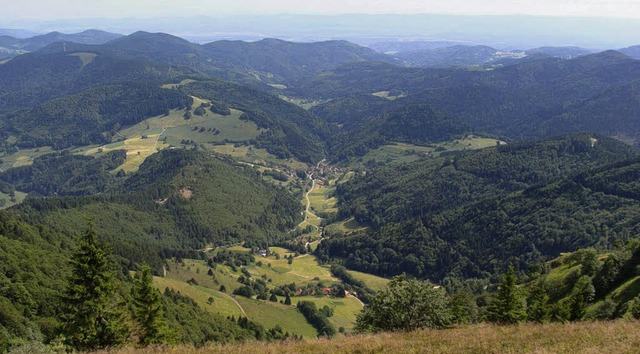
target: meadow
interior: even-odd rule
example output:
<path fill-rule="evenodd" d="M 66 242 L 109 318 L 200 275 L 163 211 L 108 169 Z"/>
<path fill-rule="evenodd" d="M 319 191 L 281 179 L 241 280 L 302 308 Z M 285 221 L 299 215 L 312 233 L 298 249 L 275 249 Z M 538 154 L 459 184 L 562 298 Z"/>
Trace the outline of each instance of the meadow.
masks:
<path fill-rule="evenodd" d="M 166 277 L 154 277 L 154 283 L 161 292 L 166 288 L 173 289 L 195 300 L 201 308 L 227 316 L 244 316 L 269 328 L 279 325 L 286 331 L 300 335 L 306 338 L 314 338 L 317 334 L 316 330 L 309 324 L 295 306 L 300 300 L 313 301 L 319 308 L 326 305 L 334 309 L 334 315 L 328 319 L 337 330 L 341 327 L 348 333 L 353 331 L 356 315 L 362 308 L 362 303 L 354 297 L 339 298 L 330 296 L 292 296 L 292 305 L 283 305 L 284 299 L 278 295 L 278 302 L 254 299 L 233 295 L 233 291 L 242 285 L 237 281 L 242 272 L 239 266 L 235 269 L 219 263 L 214 269 L 209 268 L 205 261 L 184 259 L 180 263 L 173 260 L 168 262 Z M 320 282 L 327 287 L 341 282 L 333 277 L 328 266 L 318 264 L 314 255 L 303 255 L 294 258 L 291 265 L 286 258 L 295 254 L 289 250 L 279 247 L 270 247 L 271 256 L 267 257 L 255 256 L 255 262 L 243 267 L 254 279 L 264 279 L 272 287 L 294 283 L 300 288 Z M 353 273 L 361 280 L 371 283 L 373 288 L 377 288 L 386 283 L 386 279 L 360 273 Z M 237 245 L 226 249 L 237 252 L 250 252 L 250 249 Z M 220 291 L 223 286 L 226 292 Z"/>
<path fill-rule="evenodd" d="M 357 335 L 327 339 L 308 339 L 297 341 L 266 343 L 260 342 L 252 342 L 224 345 L 213 345 L 201 348 L 183 346 L 136 349 L 130 348 L 108 351 L 115 354 L 178 353 L 192 354 L 235 353 L 259 353 L 270 354 L 293 353 L 470 353 L 478 354 L 487 353 L 580 353 L 585 354 L 608 353 L 637 353 L 640 346 L 640 321 L 609 321 L 607 322 L 594 322 L 535 324 L 526 324 L 507 326 L 483 324 L 465 326 L 442 330 L 421 330 L 413 332 L 382 333 Z"/>
<path fill-rule="evenodd" d="M 392 144 L 383 145 L 370 151 L 360 159 L 362 162 L 391 163 L 399 163 L 412 162 L 424 157 L 437 157 L 444 153 L 449 152 L 459 151 L 480 149 L 497 145 L 497 139 L 485 138 L 473 135 L 468 135 L 464 137 L 427 146 L 422 146 L 397 142 Z"/>

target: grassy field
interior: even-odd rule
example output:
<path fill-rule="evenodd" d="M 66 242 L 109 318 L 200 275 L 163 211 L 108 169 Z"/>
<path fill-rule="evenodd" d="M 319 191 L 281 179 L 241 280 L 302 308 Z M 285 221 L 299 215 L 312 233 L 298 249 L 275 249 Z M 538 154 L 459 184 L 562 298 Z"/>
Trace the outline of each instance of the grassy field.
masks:
<path fill-rule="evenodd" d="M 301 301 L 313 301 L 319 309 L 326 305 L 333 309 L 334 313 L 332 317 L 329 318 L 330 323 L 334 326 L 336 330 L 342 327 L 348 332 L 352 332 L 356 319 L 356 314 L 362 310 L 363 306 L 356 298 L 341 298 L 321 297 L 301 296 L 292 298 L 292 304 L 295 305 Z"/>
<path fill-rule="evenodd" d="M 250 146 L 238 146 L 232 143 L 226 144 L 212 144 L 206 145 L 206 147 L 218 153 L 230 156 L 238 160 L 253 164 L 261 165 L 265 165 L 270 162 L 287 167 L 293 170 L 307 170 L 308 165 L 294 158 L 285 159 L 279 159 L 274 155 L 271 154 L 264 149 L 260 149 Z"/>
<path fill-rule="evenodd" d="M 355 278 L 365 283 L 370 288 L 377 291 L 381 290 L 385 288 L 389 282 L 389 279 L 384 278 L 374 275 L 351 270 L 347 271 Z"/>
<path fill-rule="evenodd" d="M 326 226 L 328 232 L 333 233 L 337 233 L 344 234 L 367 229 L 366 227 L 361 225 L 352 217 L 351 218 L 335 223 Z"/>
<path fill-rule="evenodd" d="M 102 146 L 95 147 L 90 147 L 81 152 L 88 156 L 99 156 L 110 151 L 123 149 L 126 150 L 126 161 L 115 170 L 123 170 L 126 172 L 135 172 L 146 158 L 160 150 L 169 146 L 160 139 L 163 131 L 157 132 L 157 131 L 152 134 L 145 135 L 144 137 L 139 136 L 116 142 Z"/>
<path fill-rule="evenodd" d="M 190 83 L 196 82 L 196 80 L 190 79 L 186 79 L 176 84 L 167 84 L 160 86 L 163 88 L 170 89 L 174 89 L 180 86 L 186 85 Z"/>
<path fill-rule="evenodd" d="M 299 312 L 295 306 L 281 304 L 267 301 L 255 300 L 237 296 L 236 299 L 242 306 L 245 310 L 249 319 L 261 324 L 267 328 L 271 328 L 279 324 L 285 332 L 294 333 L 309 338 L 313 338 L 317 336 L 317 332 L 306 320 L 303 315 Z"/>
<path fill-rule="evenodd" d="M 330 181 L 328 185 L 324 185 L 317 183 L 314 186 L 313 190 L 309 194 L 310 208 L 314 211 L 324 212 L 331 213 L 337 212 L 337 199 L 331 195 L 335 192 L 335 181 Z"/>
<path fill-rule="evenodd" d="M 388 99 L 389 100 L 394 100 L 402 97 L 406 97 L 403 95 L 399 95 L 393 96 L 395 95 L 390 95 L 390 91 L 380 91 L 378 92 L 372 93 L 373 96 L 375 96 Z"/>
<path fill-rule="evenodd" d="M 26 198 L 27 194 L 22 192 L 16 191 L 15 194 L 15 202 L 12 201 L 10 196 L 6 194 L 0 192 L 0 209 L 4 209 L 20 203 Z"/>
<path fill-rule="evenodd" d="M 444 330 L 426 330 L 407 332 L 358 335 L 331 339 L 321 339 L 274 343 L 253 342 L 225 345 L 212 345 L 208 347 L 198 348 L 183 346 L 138 349 L 130 348 L 115 350 L 109 352 L 122 354 L 137 353 L 187 353 L 259 353 L 270 354 L 293 353 L 470 353 L 478 354 L 489 353 L 580 353 L 585 354 L 608 353 L 637 353 L 640 346 L 640 321 L 612 321 L 610 322 L 585 322 L 564 324 L 556 323 L 540 325 L 536 324 L 528 324 L 508 326 L 499 326 L 483 324 L 467 326 Z"/>
<path fill-rule="evenodd" d="M 82 62 L 82 68 L 83 68 L 94 60 L 97 56 L 97 54 L 93 53 L 79 52 L 81 53 L 77 53 L 69 54 L 71 56 L 75 56 L 79 58 Z"/>
<path fill-rule="evenodd" d="M 200 143 L 215 143 L 227 140 L 236 141 L 245 141 L 253 139 L 259 135 L 263 130 L 258 128 L 255 123 L 239 119 L 244 112 L 232 109 L 230 115 L 226 116 L 215 114 L 206 109 L 206 114 L 201 116 L 193 114 L 190 119 L 184 119 L 184 110 L 171 110 L 168 115 L 159 116 L 147 119 L 135 125 L 122 130 L 119 134 L 127 138 L 138 137 L 159 130 L 165 130 L 162 139 L 171 145 L 179 146 L 183 140 L 190 140 Z M 204 101 L 196 97 L 193 97 L 192 111 L 196 109 Z M 214 134 L 214 131 L 220 132 Z"/>
<path fill-rule="evenodd" d="M 200 144 L 211 143 L 218 143 L 226 140 L 243 141 L 253 139 L 262 132 L 253 122 L 245 121 L 240 119 L 242 111 L 232 110 L 232 115 L 226 116 L 219 115 L 209 112 L 202 116 L 193 115 L 191 119 L 184 119 L 184 110 L 172 110 L 169 114 L 147 119 L 135 125 L 122 130 L 114 138 L 114 142 L 108 145 L 85 148 L 80 152 L 86 155 L 97 155 L 117 149 L 125 149 L 127 153 L 127 161 L 115 170 L 121 169 L 127 172 L 135 172 L 147 157 L 162 149 L 172 146 L 181 146 L 186 139 Z M 193 110 L 204 101 L 194 96 Z"/>
<path fill-rule="evenodd" d="M 0 165 L 0 169 L 5 170 L 15 167 L 31 165 L 35 158 L 46 154 L 52 153 L 54 151 L 49 147 L 40 147 L 42 148 L 26 149 L 22 149 L 12 154 L 0 157 L 2 164 Z"/>
<path fill-rule="evenodd" d="M 369 151 L 362 159 L 363 162 L 372 161 L 379 163 L 398 163 L 415 161 L 423 157 L 436 157 L 444 152 L 468 150 L 478 149 L 495 146 L 497 141 L 494 139 L 484 138 L 472 135 L 469 135 L 463 138 L 436 144 L 429 146 L 423 146 L 401 143 L 397 143 L 381 146 L 376 149 Z"/>
<path fill-rule="evenodd" d="M 154 277 L 154 284 L 162 291 L 166 288 L 171 288 L 194 299 L 202 308 L 228 316 L 238 316 L 244 312 L 248 318 L 270 328 L 279 323 L 286 331 L 297 333 L 309 338 L 316 336 L 316 331 L 306 321 L 294 306 L 299 301 L 306 300 L 315 302 L 318 307 L 328 306 L 334 309 L 334 315 L 329 319 L 336 329 L 343 327 L 347 333 L 351 332 L 355 323 L 356 314 L 362 309 L 362 304 L 355 298 L 338 298 L 327 296 L 312 296 L 292 297 L 293 306 L 286 306 L 281 303 L 252 299 L 231 295 L 234 290 L 242 285 L 236 280 L 242 274 L 239 266 L 235 271 L 227 265 L 217 264 L 214 270 L 209 268 L 205 261 L 184 259 L 180 264 L 174 261 L 168 261 L 167 277 Z M 295 254 L 289 250 L 279 247 L 270 247 L 271 256 L 267 257 L 255 256 L 255 262 L 245 267 L 254 279 L 263 279 L 273 287 L 294 283 L 300 288 L 320 282 L 326 287 L 341 282 L 332 275 L 328 266 L 318 264 L 314 255 L 303 255 L 295 258 L 290 265 L 285 257 Z M 357 272 L 353 274 L 376 289 L 387 280 Z M 238 252 L 250 252 L 250 249 L 238 245 L 226 248 Z M 198 285 L 191 285 L 186 282 L 194 279 Z M 219 291 L 222 285 L 226 288 L 226 294 Z M 208 303 L 209 296 L 214 299 L 213 305 Z M 285 298 L 279 298 L 282 302 Z M 208 274 L 210 270 L 213 275 Z"/>
<path fill-rule="evenodd" d="M 283 100 L 296 105 L 302 108 L 307 110 L 314 107 L 318 105 L 330 101 L 328 100 L 319 100 L 305 99 L 285 96 L 280 94 L 279 98 Z"/>

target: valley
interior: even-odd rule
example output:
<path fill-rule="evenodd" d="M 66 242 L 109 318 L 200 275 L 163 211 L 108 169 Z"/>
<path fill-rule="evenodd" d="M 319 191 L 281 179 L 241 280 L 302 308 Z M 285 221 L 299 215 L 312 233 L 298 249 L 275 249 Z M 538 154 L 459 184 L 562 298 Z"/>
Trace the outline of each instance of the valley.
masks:
<path fill-rule="evenodd" d="M 310 43 L 267 38 L 252 42 L 225 40 L 198 44 L 170 34 L 139 31 L 120 36 L 100 31 L 73 35 L 57 33 L 21 39 L 1 35 L 0 44 L 11 56 L 0 69 L 0 353 L 42 346 L 44 352 L 112 350 L 159 345 L 158 350 L 246 350 L 264 344 L 270 351 L 333 352 L 414 350 L 496 352 L 518 339 L 532 345 L 523 350 L 595 350 L 607 348 L 606 333 L 634 330 L 640 314 L 640 185 L 639 62 L 633 48 L 597 52 L 579 47 L 545 47 L 509 50 L 454 42 L 377 44 L 368 47 L 337 39 Z M 562 345 L 549 331 L 574 330 L 573 344 Z M 528 332 L 547 335 L 539 343 Z M 596 342 L 583 339 L 592 330 Z M 621 337 L 622 348 L 632 341 Z M 467 340 L 476 334 L 484 341 Z"/>

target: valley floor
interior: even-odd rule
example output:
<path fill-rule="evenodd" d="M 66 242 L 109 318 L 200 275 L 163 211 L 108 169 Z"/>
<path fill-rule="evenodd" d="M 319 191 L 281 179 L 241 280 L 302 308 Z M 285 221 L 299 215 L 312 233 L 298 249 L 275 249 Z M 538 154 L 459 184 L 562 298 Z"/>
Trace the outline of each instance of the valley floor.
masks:
<path fill-rule="evenodd" d="M 628 321 L 623 320 L 607 322 L 587 322 L 564 324 L 555 323 L 542 325 L 536 324 L 526 324 L 510 326 L 499 326 L 484 324 L 467 326 L 445 330 L 427 330 L 405 333 L 385 333 L 374 335 L 358 335 L 329 339 L 307 340 L 296 342 L 274 343 L 252 342 L 234 345 L 221 345 L 199 348 L 181 346 L 139 349 L 128 348 L 101 353 L 128 354 L 196 353 L 200 354 L 217 353 L 367 353 L 638 353 L 640 346 L 640 321 Z"/>

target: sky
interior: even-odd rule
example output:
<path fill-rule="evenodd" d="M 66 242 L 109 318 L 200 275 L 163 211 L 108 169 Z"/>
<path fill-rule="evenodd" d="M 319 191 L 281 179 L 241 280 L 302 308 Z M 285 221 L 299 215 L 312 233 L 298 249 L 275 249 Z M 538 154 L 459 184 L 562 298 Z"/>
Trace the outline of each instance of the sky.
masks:
<path fill-rule="evenodd" d="M 24 19 L 38 19 L 47 20 L 93 18 L 120 18 L 133 17 L 137 18 L 205 16 L 228 15 L 311 14 L 378 13 L 422 13 L 476 15 L 511 15 L 518 14 L 542 16 L 568 16 L 640 18 L 640 0 L 454 0 L 259 0 L 64 0 L 0 0 L 0 22 Z"/>

